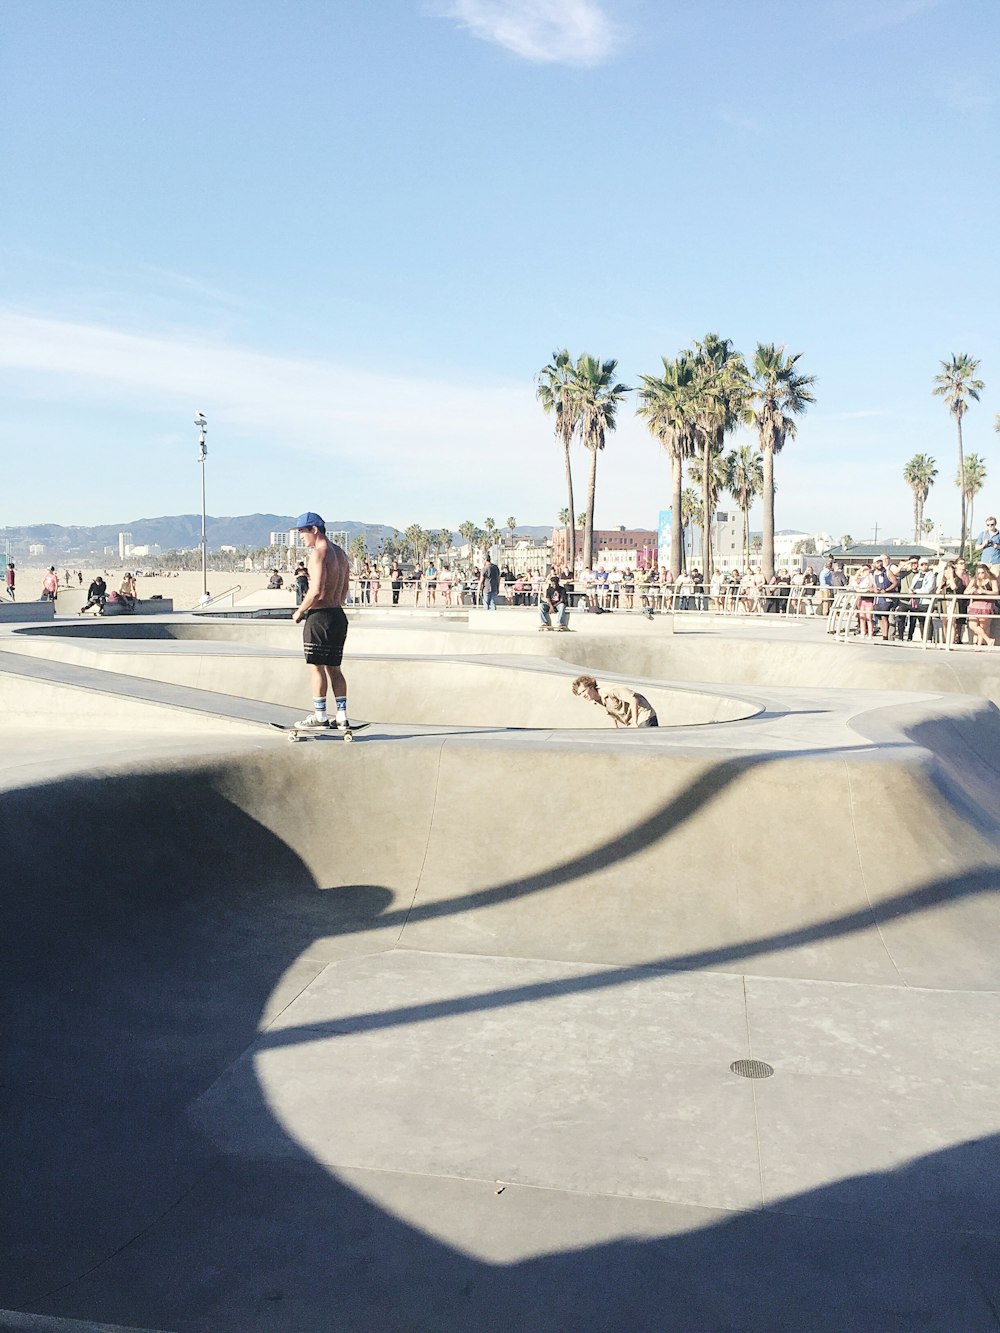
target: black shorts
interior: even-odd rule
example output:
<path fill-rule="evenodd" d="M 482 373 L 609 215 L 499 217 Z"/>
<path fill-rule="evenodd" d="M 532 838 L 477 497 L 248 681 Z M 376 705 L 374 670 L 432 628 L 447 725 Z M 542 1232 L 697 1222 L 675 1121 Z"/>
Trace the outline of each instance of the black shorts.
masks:
<path fill-rule="evenodd" d="M 313 609 L 306 613 L 303 626 L 303 639 L 305 658 L 310 665 L 337 667 L 341 665 L 348 626 L 347 617 L 342 607 Z"/>

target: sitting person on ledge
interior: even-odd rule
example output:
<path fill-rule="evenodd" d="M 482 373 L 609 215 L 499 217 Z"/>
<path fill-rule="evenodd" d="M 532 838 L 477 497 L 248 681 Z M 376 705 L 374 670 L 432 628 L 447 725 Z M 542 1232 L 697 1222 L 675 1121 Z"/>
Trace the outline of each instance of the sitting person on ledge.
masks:
<path fill-rule="evenodd" d="M 557 574 L 553 571 L 549 579 L 548 584 L 539 602 L 540 631 L 553 630 L 552 617 L 556 617 L 558 631 L 568 631 L 569 608 L 567 595 Z"/>
<path fill-rule="evenodd" d="M 131 572 L 126 572 L 118 592 L 118 600 L 123 603 L 128 613 L 134 613 L 138 598 L 135 577 Z"/>
<path fill-rule="evenodd" d="M 604 709 L 617 727 L 658 727 L 658 719 L 655 711 L 644 696 L 622 685 L 600 688 L 595 678 L 588 675 L 581 675 L 572 682 L 572 693 L 578 697 L 585 698 Z"/>

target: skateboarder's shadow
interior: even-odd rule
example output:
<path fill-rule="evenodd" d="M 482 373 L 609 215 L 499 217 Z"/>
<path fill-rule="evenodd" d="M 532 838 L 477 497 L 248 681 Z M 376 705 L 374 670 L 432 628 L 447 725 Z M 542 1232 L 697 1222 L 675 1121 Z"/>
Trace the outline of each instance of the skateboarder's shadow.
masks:
<path fill-rule="evenodd" d="M 708 1227 L 678 1216 L 675 1235 L 591 1245 L 510 1265 L 487 1262 L 411 1226 L 318 1164 L 278 1124 L 249 1060 L 238 1062 L 262 1028 L 338 951 L 367 952 L 389 946 L 396 895 L 389 886 L 364 884 L 320 890 L 307 865 L 282 839 L 217 791 L 210 781 L 150 773 L 102 783 L 77 782 L 10 794 L 0 799 L 0 840 L 8 888 L 3 901 L 0 965 L 10 1040 L 5 1065 L 0 1306 L 177 1329 L 338 1328 L 662 1327 L 665 1302 L 680 1312 L 677 1326 L 697 1327 L 684 1303 L 702 1300 L 708 1272 L 719 1292 L 712 1326 L 774 1327 L 787 1307 L 791 1271 L 803 1323 L 817 1328 L 831 1272 L 849 1282 L 860 1259 L 849 1242 L 806 1228 L 783 1213 L 741 1217 Z M 895 1179 L 873 1175 L 843 1185 L 864 1213 L 913 1221 L 912 1201 L 930 1197 L 943 1165 L 934 1158 Z M 226 1069 L 236 1069 L 244 1142 L 263 1145 L 251 1152 L 195 1129 L 189 1109 Z M 998 1141 L 994 1138 L 941 1153 L 955 1199 L 971 1180 L 997 1180 Z M 940 1246 L 905 1245 L 891 1230 L 865 1251 L 872 1279 L 892 1287 L 899 1264 L 886 1254 L 913 1253 L 932 1275 Z M 452 1208 L 476 1210 L 475 1182 L 450 1182 Z M 510 1227 L 531 1226 L 531 1212 L 509 1195 Z M 814 1274 L 807 1254 L 812 1235 L 822 1256 Z M 126 845 L 114 833 L 121 825 L 134 830 Z"/>

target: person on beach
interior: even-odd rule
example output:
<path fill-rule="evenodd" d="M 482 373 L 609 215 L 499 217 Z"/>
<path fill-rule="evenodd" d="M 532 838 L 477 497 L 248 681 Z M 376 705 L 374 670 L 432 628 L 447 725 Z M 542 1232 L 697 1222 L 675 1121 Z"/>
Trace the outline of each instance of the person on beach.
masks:
<path fill-rule="evenodd" d="M 43 588 L 40 600 L 47 600 L 54 603 L 57 599 L 59 584 L 59 577 L 54 566 L 50 566 L 48 571 L 43 578 Z"/>
<path fill-rule="evenodd" d="M 341 666 L 348 625 L 343 606 L 349 586 L 350 564 L 345 551 L 327 538 L 324 519 L 314 511 L 308 511 L 297 518 L 296 526 L 309 553 L 307 561 L 309 591 L 293 614 L 293 622 L 303 622 L 303 641 L 305 658 L 313 690 L 314 712 L 297 724 L 304 728 L 326 728 L 330 726 L 327 710 L 327 695 L 332 690 L 336 707 L 335 724 L 338 730 L 347 731 L 349 727 L 347 708 L 347 685 Z"/>
<path fill-rule="evenodd" d="M 6 592 L 9 600 L 16 601 L 15 592 L 15 567 L 13 562 L 8 562 L 5 576 Z"/>
<path fill-rule="evenodd" d="M 616 727 L 658 727 L 657 714 L 646 698 L 641 694 L 621 685 L 600 688 L 595 678 L 588 675 L 581 675 L 572 682 L 572 691 L 575 696 L 585 698 L 604 709 L 612 719 Z"/>

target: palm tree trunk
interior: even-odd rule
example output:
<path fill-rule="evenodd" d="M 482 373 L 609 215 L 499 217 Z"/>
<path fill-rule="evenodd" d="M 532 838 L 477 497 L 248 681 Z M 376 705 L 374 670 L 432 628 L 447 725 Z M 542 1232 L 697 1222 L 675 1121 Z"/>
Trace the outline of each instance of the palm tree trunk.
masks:
<path fill-rule="evenodd" d="M 762 445 L 761 449 L 763 465 L 762 514 L 763 529 L 762 540 L 762 561 L 765 578 L 770 579 L 774 577 L 774 493 L 773 450 Z"/>
<path fill-rule="evenodd" d="M 920 509 L 920 498 L 918 489 L 914 489 L 914 542 L 919 543 L 922 536 L 922 527 Z"/>
<path fill-rule="evenodd" d="M 704 439 L 703 454 L 702 500 L 703 510 L 702 536 L 703 540 L 702 572 L 706 580 L 710 579 L 712 572 L 710 492 L 711 488 L 710 466 L 712 438 L 707 432 Z"/>
<path fill-rule="evenodd" d="M 569 439 L 564 439 L 564 456 L 568 494 L 570 522 L 569 527 L 569 567 L 572 574 L 575 567 L 576 547 L 575 534 L 576 530 L 575 517 L 573 484 L 571 466 Z"/>
<path fill-rule="evenodd" d="M 958 469 L 959 485 L 962 504 L 960 542 L 960 553 L 965 558 L 966 534 L 966 504 L 963 443 L 961 420 L 961 414 L 956 414 L 958 442 L 959 470 Z"/>
<path fill-rule="evenodd" d="M 672 456 L 671 533 L 671 571 L 675 577 L 680 572 L 683 562 L 683 530 L 682 507 L 683 473 L 683 458 L 678 452 Z"/>
<path fill-rule="evenodd" d="M 744 503 L 741 507 L 743 518 L 742 569 L 745 574 L 749 568 L 750 561 L 749 546 L 749 506 Z"/>
<path fill-rule="evenodd" d="M 590 449 L 590 458 L 588 478 L 588 494 L 586 514 L 586 522 L 584 534 L 584 547 L 583 562 L 585 568 L 592 569 L 593 555 L 593 529 L 596 488 L 596 471 L 597 449 Z"/>

